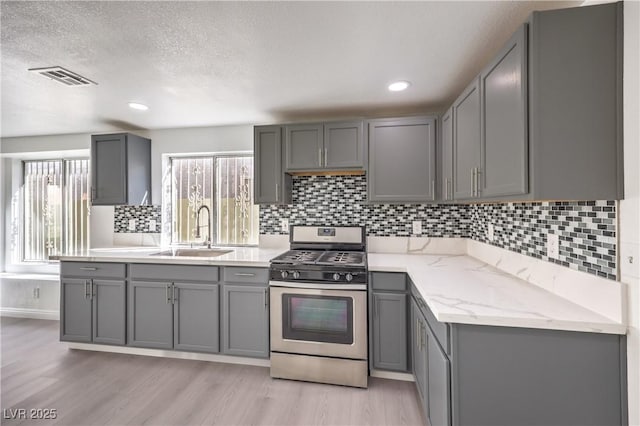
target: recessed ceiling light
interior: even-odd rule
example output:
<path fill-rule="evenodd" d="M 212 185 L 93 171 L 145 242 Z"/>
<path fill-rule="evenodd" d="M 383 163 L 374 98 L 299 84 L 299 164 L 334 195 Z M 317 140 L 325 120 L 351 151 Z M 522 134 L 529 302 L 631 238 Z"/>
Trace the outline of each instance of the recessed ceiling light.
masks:
<path fill-rule="evenodd" d="M 411 85 L 408 81 L 398 81 L 393 83 L 392 83 L 388 86 L 388 90 L 391 91 L 402 91 L 406 89 Z"/>
<path fill-rule="evenodd" d="M 130 102 L 129 101 L 128 106 L 133 109 L 145 111 L 149 109 L 149 107 L 143 104 L 138 103 L 134 102 Z"/>

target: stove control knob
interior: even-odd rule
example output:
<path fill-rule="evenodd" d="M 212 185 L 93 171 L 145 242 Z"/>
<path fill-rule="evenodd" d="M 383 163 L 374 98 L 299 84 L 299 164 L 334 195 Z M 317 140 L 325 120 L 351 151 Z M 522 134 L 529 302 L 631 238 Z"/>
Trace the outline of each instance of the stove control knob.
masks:
<path fill-rule="evenodd" d="M 292 275 L 294 279 L 298 279 L 300 275 L 301 274 L 297 271 L 293 271 L 292 274 Z"/>
<path fill-rule="evenodd" d="M 334 273 L 333 276 L 332 275 L 334 281 L 338 281 L 340 278 L 340 274 L 338 273 Z"/>
<path fill-rule="evenodd" d="M 281 271 L 281 277 L 284 279 L 286 279 L 288 276 L 289 275 L 287 271 Z"/>
<path fill-rule="evenodd" d="M 352 274 L 348 273 L 345 276 L 346 281 L 349 282 L 353 280 L 353 278 Z"/>

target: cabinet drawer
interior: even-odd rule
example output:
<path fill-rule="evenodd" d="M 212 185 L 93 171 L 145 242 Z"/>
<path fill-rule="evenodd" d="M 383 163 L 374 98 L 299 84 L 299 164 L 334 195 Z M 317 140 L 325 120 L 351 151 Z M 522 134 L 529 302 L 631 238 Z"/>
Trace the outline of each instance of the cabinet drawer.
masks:
<path fill-rule="evenodd" d="M 372 288 L 375 290 L 400 291 L 406 291 L 406 273 L 396 273 L 376 272 L 372 272 L 370 278 L 371 278 Z"/>
<path fill-rule="evenodd" d="M 134 279 L 150 279 L 164 281 L 202 281 L 215 282 L 219 281 L 219 268 L 216 266 L 195 266 L 173 265 L 137 264 L 132 264 L 130 267 L 130 277 Z"/>
<path fill-rule="evenodd" d="M 412 283 L 411 289 L 411 293 L 427 322 L 429 327 L 433 333 L 438 342 L 447 354 L 451 354 L 449 341 L 450 331 L 449 324 L 438 321 L 433 314 L 422 297 L 420 295 L 416 287 Z"/>
<path fill-rule="evenodd" d="M 125 278 L 126 264 L 116 263 L 94 262 L 62 262 L 60 268 L 61 276 L 95 277 L 110 278 Z"/>
<path fill-rule="evenodd" d="M 267 284 L 269 277 L 269 273 L 267 268 L 236 267 L 223 267 L 223 281 L 225 282 L 248 283 Z"/>

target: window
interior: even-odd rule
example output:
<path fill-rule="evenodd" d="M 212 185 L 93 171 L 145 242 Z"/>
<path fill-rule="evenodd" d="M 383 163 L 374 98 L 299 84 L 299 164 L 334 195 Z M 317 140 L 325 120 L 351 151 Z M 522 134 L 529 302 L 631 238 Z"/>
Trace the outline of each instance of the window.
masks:
<path fill-rule="evenodd" d="M 50 255 L 68 254 L 88 249 L 88 211 L 89 207 L 88 192 L 89 185 L 88 180 L 89 161 L 85 159 L 61 160 L 24 161 L 24 215 L 23 230 L 24 234 L 23 261 L 46 261 Z"/>
<path fill-rule="evenodd" d="M 253 203 L 253 157 L 245 155 L 221 155 L 185 158 L 171 158 L 171 191 L 172 243 L 180 243 L 203 242 L 207 235 L 212 235 L 212 243 L 219 245 L 253 245 L 258 244 L 259 207 Z M 213 217 L 209 218 L 206 209 L 201 209 L 202 206 L 207 206 Z M 196 237 L 199 218 L 200 238 Z M 213 229 L 209 229 L 209 223 L 213 223 Z"/>

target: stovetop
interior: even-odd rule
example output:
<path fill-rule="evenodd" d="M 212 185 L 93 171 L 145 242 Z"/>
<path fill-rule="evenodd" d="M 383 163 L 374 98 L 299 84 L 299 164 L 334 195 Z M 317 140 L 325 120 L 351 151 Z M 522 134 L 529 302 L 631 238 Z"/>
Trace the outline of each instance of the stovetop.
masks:
<path fill-rule="evenodd" d="M 366 268 L 366 253 L 358 251 L 308 250 L 291 250 L 271 260 L 271 264 L 285 264 L 293 266 L 317 265 L 335 267 L 341 267 Z"/>

